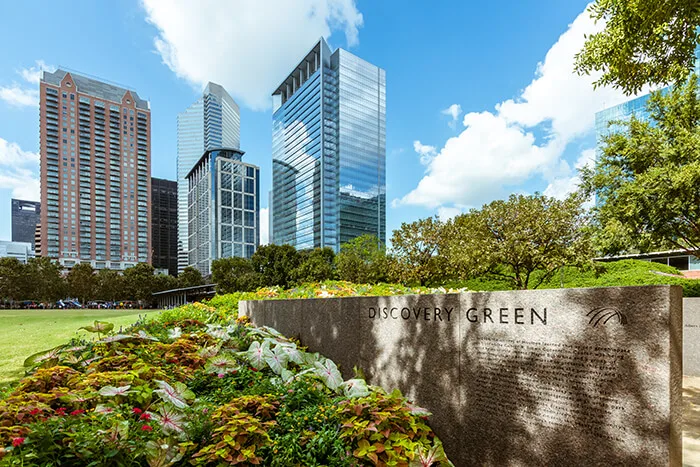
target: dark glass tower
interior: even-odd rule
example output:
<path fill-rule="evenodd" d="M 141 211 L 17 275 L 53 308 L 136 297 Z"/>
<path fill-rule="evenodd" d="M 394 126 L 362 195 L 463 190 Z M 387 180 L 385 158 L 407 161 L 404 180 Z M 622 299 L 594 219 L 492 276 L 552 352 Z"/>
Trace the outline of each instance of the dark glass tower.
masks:
<path fill-rule="evenodd" d="M 167 269 L 170 275 L 176 276 L 178 272 L 178 201 L 177 182 L 163 179 L 151 178 L 151 191 L 152 225 L 151 229 L 152 235 L 152 263 L 155 268 Z"/>
<path fill-rule="evenodd" d="M 18 242 L 31 243 L 33 247 L 35 243 L 35 231 L 36 227 L 40 222 L 40 202 L 12 199 L 11 204 L 12 234 L 12 242 Z"/>

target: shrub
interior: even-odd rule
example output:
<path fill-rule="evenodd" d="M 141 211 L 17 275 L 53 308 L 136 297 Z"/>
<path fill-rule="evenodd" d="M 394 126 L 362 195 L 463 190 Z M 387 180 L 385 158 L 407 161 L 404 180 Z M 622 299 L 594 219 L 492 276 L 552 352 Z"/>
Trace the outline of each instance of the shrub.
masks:
<path fill-rule="evenodd" d="M 152 320 L 140 319 L 133 327 L 87 342 L 74 342 L 28 358 L 28 375 L 0 399 L 0 465 L 219 465 L 228 464 L 281 466 L 297 465 L 402 465 L 440 451 L 440 445 L 423 418 L 425 414 L 414 410 L 399 394 L 388 395 L 358 379 L 344 381 L 333 361 L 307 351 L 272 329 L 252 327 L 245 319 L 233 320 L 239 298 L 250 298 L 316 295 L 317 290 L 327 294 L 406 292 L 413 289 L 332 283 L 283 292 L 277 289 L 263 289 L 256 293 L 218 297 L 207 304 L 194 304 L 163 312 Z M 437 465 L 449 465 L 446 459 L 435 457 Z M 382 430 L 381 439 L 374 434 L 372 427 Z"/>

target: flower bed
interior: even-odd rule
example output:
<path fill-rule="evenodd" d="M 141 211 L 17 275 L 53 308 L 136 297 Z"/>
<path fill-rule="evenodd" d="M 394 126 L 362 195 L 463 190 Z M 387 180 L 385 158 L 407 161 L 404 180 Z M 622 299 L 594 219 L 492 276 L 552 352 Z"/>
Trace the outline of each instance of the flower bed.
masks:
<path fill-rule="evenodd" d="M 153 466 L 186 465 L 353 466 L 359 465 L 402 466 L 450 466 L 439 441 L 426 423 L 428 412 L 407 402 L 398 392 L 388 393 L 358 378 L 345 381 L 332 361 L 303 348 L 270 328 L 257 328 L 242 320 L 235 320 L 230 310 L 231 295 L 212 300 L 211 305 L 194 304 L 165 312 L 152 321 L 140 322 L 124 332 L 112 333 L 106 323 L 95 323 L 96 340 L 74 342 L 28 358 L 29 374 L 0 399 L 0 465 L 136 465 Z"/>
<path fill-rule="evenodd" d="M 454 289 L 419 287 L 409 287 L 396 284 L 378 284 L 374 285 L 364 284 L 358 284 L 342 281 L 326 281 L 321 283 L 311 283 L 290 289 L 283 289 L 279 287 L 271 287 L 261 288 L 255 292 L 240 292 L 215 296 L 207 303 L 222 312 L 232 315 L 236 314 L 238 309 L 238 301 L 243 300 L 261 300 L 343 297 L 358 296 L 387 296 L 417 294 L 459 293 L 467 291 L 467 289 Z"/>

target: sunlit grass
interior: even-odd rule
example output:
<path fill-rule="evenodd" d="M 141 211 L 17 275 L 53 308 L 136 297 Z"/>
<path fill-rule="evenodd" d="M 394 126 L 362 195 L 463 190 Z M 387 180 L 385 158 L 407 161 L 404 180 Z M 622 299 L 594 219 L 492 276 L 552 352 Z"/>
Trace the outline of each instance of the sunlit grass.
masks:
<path fill-rule="evenodd" d="M 31 354 L 66 343 L 70 338 L 79 335 L 95 338 L 95 335 L 82 331 L 77 331 L 79 327 L 89 325 L 98 320 L 114 323 L 115 329 L 132 324 L 137 320 L 139 315 L 152 314 L 158 312 L 154 310 L 91 310 L 0 310 L 0 386 L 20 378 L 23 374 L 23 361 Z"/>

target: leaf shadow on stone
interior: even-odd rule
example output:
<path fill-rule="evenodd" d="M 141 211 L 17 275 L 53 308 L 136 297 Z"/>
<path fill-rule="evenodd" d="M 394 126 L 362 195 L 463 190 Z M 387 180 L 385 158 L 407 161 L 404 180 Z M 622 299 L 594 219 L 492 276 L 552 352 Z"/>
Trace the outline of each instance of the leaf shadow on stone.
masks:
<path fill-rule="evenodd" d="M 461 465 L 633 465 L 637 466 L 656 465 L 652 459 L 658 459 L 659 451 L 653 457 L 651 450 L 664 449 L 663 443 L 668 441 L 668 418 L 656 416 L 654 407 L 661 401 L 650 398 L 649 388 L 645 386 L 645 372 L 652 371 L 637 364 L 635 358 L 628 361 L 620 378 L 606 380 L 597 376 L 593 367 L 580 369 L 576 377 L 553 382 L 541 355 L 533 352 L 528 355 L 513 354 L 486 368 L 482 361 L 465 350 L 472 344 L 484 338 L 483 327 L 474 324 L 464 338 L 462 349 L 462 383 L 463 389 L 462 411 L 463 442 L 458 459 Z M 559 361 L 566 360 L 572 355 L 590 355 L 592 346 L 602 348 L 620 347 L 620 342 L 640 355 L 644 352 L 651 361 L 669 358 L 664 353 L 663 337 L 631 332 L 624 328 L 605 328 L 596 330 L 597 340 L 591 341 L 591 330 L 584 330 L 578 335 L 568 336 L 564 342 L 567 347 L 553 353 L 552 358 Z M 494 410 L 483 410 L 477 396 L 484 388 L 481 380 L 498 374 L 499 385 L 510 385 L 509 393 L 514 400 L 501 397 Z M 567 413 L 547 426 L 537 422 L 553 405 L 550 396 L 543 396 L 542 388 L 554 387 L 567 398 L 563 404 Z M 592 309 L 607 298 L 598 296 L 595 303 L 585 291 L 570 289 L 567 300 L 580 304 L 584 309 Z M 614 302 L 620 289 L 611 288 L 601 293 Z M 647 309 L 627 309 L 627 313 L 648 313 Z M 622 403 L 624 410 L 613 409 L 612 405 Z M 477 299 L 474 307 L 486 306 Z M 615 419 L 622 412 L 623 420 Z M 624 429 L 629 434 L 620 436 Z M 589 423 L 597 417 L 599 422 Z M 670 351 L 680 352 L 679 347 Z M 505 335 L 503 339 L 513 338 Z"/>
<path fill-rule="evenodd" d="M 649 327 L 643 332 L 633 326 L 583 327 L 580 332 L 560 335 L 561 349 L 548 349 L 548 359 L 563 362 L 577 355 L 587 356 L 599 349 L 626 347 L 636 353 L 621 366 L 620 377 L 605 380 L 597 374 L 596 364 L 589 364 L 556 380 L 552 378 L 551 367 L 541 352 L 512 350 L 487 363 L 476 354 L 475 346 L 489 338 L 512 339 L 514 335 L 464 321 L 465 295 L 366 297 L 258 302 L 261 322 L 287 335 L 296 337 L 313 352 L 319 352 L 337 362 L 345 379 L 354 377 L 353 366 L 360 366 L 369 384 L 383 386 L 388 392 L 397 387 L 411 400 L 432 412 L 429 423 L 443 442 L 447 454 L 456 466 L 557 465 L 654 465 L 669 441 L 668 403 L 669 352 L 681 357 L 680 340 L 675 340 L 675 347 L 668 349 L 669 335 L 656 332 L 670 327 L 665 317 L 649 312 L 657 305 L 649 300 L 663 301 L 664 293 L 632 297 L 621 288 L 608 288 L 593 294 L 583 288 L 551 292 L 551 313 L 574 302 L 578 309 L 589 310 L 610 303 L 624 304 L 622 311 L 635 320 L 647 320 Z M 417 319 L 369 319 L 368 308 L 380 309 L 404 306 L 420 309 L 437 307 L 455 309 L 450 323 L 417 315 Z M 498 293 L 503 295 L 472 294 L 468 306 L 482 307 L 501 299 L 508 303 L 527 302 L 527 295 L 535 291 Z M 547 342 L 553 339 L 544 334 L 556 331 L 551 327 L 535 330 L 532 339 Z M 552 403 L 553 392 L 563 394 L 563 403 Z M 484 381 L 495 377 L 495 386 L 485 389 Z M 552 417 L 551 410 L 554 405 L 565 412 Z M 544 395 L 543 388 L 554 388 Z M 547 424 L 537 421 L 548 417 Z"/>

